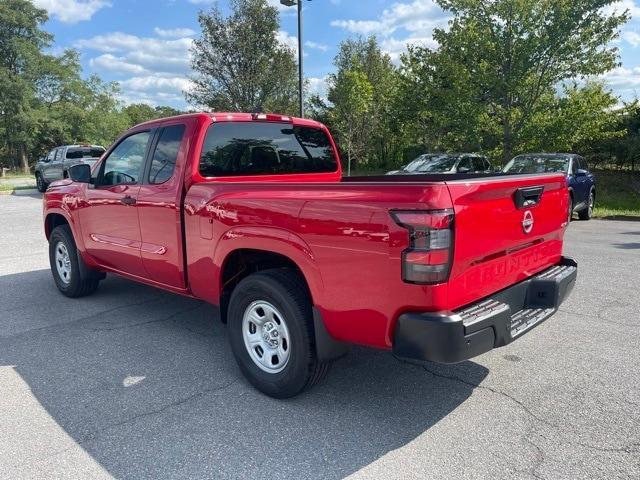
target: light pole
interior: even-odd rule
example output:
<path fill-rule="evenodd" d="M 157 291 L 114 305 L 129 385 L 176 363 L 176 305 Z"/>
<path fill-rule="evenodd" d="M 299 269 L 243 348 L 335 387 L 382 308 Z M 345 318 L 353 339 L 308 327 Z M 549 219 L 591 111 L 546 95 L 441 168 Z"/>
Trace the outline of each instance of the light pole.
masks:
<path fill-rule="evenodd" d="M 303 44 L 302 39 L 302 6 L 303 0 L 280 0 L 281 4 L 289 7 L 297 5 L 297 14 L 298 36 L 298 77 L 299 75 L 298 84 L 299 90 L 298 94 L 299 100 L 299 117 L 304 118 L 303 103 L 303 53 L 302 48 Z"/>

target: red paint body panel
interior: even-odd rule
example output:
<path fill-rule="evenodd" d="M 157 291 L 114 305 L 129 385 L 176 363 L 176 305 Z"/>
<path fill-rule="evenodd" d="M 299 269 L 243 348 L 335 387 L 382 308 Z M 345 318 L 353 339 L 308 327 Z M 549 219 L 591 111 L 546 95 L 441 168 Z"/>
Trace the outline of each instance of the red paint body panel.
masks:
<path fill-rule="evenodd" d="M 230 253 L 238 249 L 264 250 L 286 256 L 303 272 L 312 296 L 330 334 L 336 339 L 386 349 L 392 346 L 395 321 L 403 312 L 448 311 L 469 304 L 537 273 L 560 260 L 568 200 L 564 175 L 497 177 L 435 182 L 424 176 L 411 182 L 371 181 L 341 182 L 341 167 L 331 173 L 237 177 L 205 178 L 197 172 L 200 154 L 208 126 L 225 121 L 257 121 L 249 114 L 191 114 L 142 124 L 127 133 L 183 122 L 186 128 L 173 177 L 163 185 L 138 185 L 136 207 L 114 205 L 118 195 L 67 181 L 53 183 L 45 196 L 44 215 L 62 214 L 71 225 L 80 251 L 88 265 L 118 273 L 142 282 L 219 304 L 222 287 L 220 274 Z M 434 285 L 406 284 L 401 277 L 401 255 L 408 245 L 408 231 L 393 221 L 390 210 L 436 210 L 454 209 L 453 258 L 449 281 Z M 522 228 L 523 211 L 515 208 L 513 197 L 516 188 L 543 186 L 541 202 L 531 208 L 535 225 L 528 235 Z M 326 127 L 314 121 L 284 117 L 281 121 L 318 128 L 328 133 Z"/>

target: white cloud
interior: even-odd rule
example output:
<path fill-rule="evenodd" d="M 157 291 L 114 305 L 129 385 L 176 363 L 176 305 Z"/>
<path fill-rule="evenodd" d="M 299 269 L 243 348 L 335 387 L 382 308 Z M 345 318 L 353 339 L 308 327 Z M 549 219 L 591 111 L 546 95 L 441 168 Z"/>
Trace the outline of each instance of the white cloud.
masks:
<path fill-rule="evenodd" d="M 409 3 L 396 3 L 383 11 L 379 19 L 373 20 L 335 20 L 330 23 L 333 26 L 345 29 L 353 33 L 364 34 L 376 34 L 387 36 L 392 34 L 399 29 L 403 29 L 407 31 L 424 33 L 425 30 L 431 30 L 435 27 L 445 24 L 447 17 L 443 10 L 431 0 L 415 0 Z"/>
<path fill-rule="evenodd" d="M 111 2 L 106 0 L 33 0 L 33 3 L 38 7 L 45 9 L 51 17 L 55 17 L 62 22 L 72 24 L 82 21 L 90 20 L 96 12 L 103 8 L 111 6 Z"/>
<path fill-rule="evenodd" d="M 328 77 L 311 77 L 306 79 L 307 85 L 307 95 L 317 95 L 322 98 L 326 98 L 328 90 Z"/>
<path fill-rule="evenodd" d="M 280 3 L 280 0 L 267 0 L 268 5 L 274 7 L 281 13 L 295 13 L 297 8 L 289 7 L 285 6 Z M 219 2 L 216 0 L 188 0 L 189 3 L 196 5 L 212 5 Z"/>
<path fill-rule="evenodd" d="M 307 48 L 316 49 L 325 52 L 328 50 L 328 46 L 325 44 L 319 43 L 312 41 L 305 41 L 304 44 Z"/>
<path fill-rule="evenodd" d="M 435 28 L 446 26 L 449 16 L 432 0 L 414 0 L 410 2 L 396 3 L 383 11 L 379 18 L 362 20 L 346 19 L 332 20 L 331 25 L 357 34 L 366 35 L 375 34 L 381 38 L 381 47 L 394 61 L 398 60 L 402 52 L 406 51 L 406 46 L 410 44 L 417 44 L 433 47 L 437 46 L 432 38 L 432 33 Z"/>
<path fill-rule="evenodd" d="M 385 33 L 387 32 L 387 28 L 381 21 L 377 21 L 354 20 L 350 19 L 348 20 L 334 20 L 330 22 L 331 26 L 342 28 L 351 32 L 364 35 Z"/>
<path fill-rule="evenodd" d="M 270 6 L 274 7 L 281 13 L 289 13 L 293 14 L 297 12 L 297 7 L 289 7 L 285 6 L 280 3 L 280 0 L 267 0 L 267 2 Z"/>
<path fill-rule="evenodd" d="M 128 62 L 125 57 L 117 57 L 111 54 L 104 54 L 90 59 L 89 64 L 91 68 L 98 72 L 108 71 L 110 72 L 129 73 L 136 74 L 145 73 L 147 70 L 143 67 L 137 64 Z"/>
<path fill-rule="evenodd" d="M 617 13 L 619 14 L 625 11 L 628 11 L 632 18 L 638 19 L 640 16 L 640 6 L 633 0 L 620 0 L 608 6 L 602 10 L 607 14 Z"/>
<path fill-rule="evenodd" d="M 297 54 L 298 48 L 298 41 L 297 36 L 291 35 L 287 32 L 283 30 L 279 30 L 276 35 L 277 41 L 286 46 L 290 48 Z"/>
<path fill-rule="evenodd" d="M 638 89 L 640 89 L 640 66 L 636 67 L 619 67 L 608 72 L 602 76 L 603 80 L 618 93 L 627 96 L 629 96 L 624 94 L 634 93 Z"/>
<path fill-rule="evenodd" d="M 638 47 L 640 44 L 640 34 L 634 31 L 626 31 L 622 33 L 622 38 L 628 43 L 634 47 Z"/>
<path fill-rule="evenodd" d="M 95 51 L 101 53 L 89 60 L 90 67 L 97 73 L 108 72 L 117 78 L 122 90 L 122 99 L 128 103 L 171 104 L 178 105 L 184 104 L 183 90 L 187 89 L 190 83 L 187 77 L 190 72 L 190 48 L 194 40 L 188 37 L 172 38 L 173 35 L 189 33 L 183 29 L 166 30 L 156 29 L 157 37 L 141 37 L 121 32 L 114 32 L 76 41 L 75 46 L 86 51 Z"/>
<path fill-rule="evenodd" d="M 103 35 L 99 35 L 88 39 L 76 41 L 75 46 L 82 49 L 95 50 L 106 53 L 119 53 L 122 60 L 139 65 L 149 70 L 182 73 L 188 70 L 190 62 L 189 49 L 193 41 L 191 38 L 185 38 L 169 39 L 149 37 L 141 37 L 120 32 L 114 32 Z"/>
<path fill-rule="evenodd" d="M 185 28 L 163 29 L 155 26 L 154 31 L 158 36 L 168 38 L 172 38 L 189 37 L 195 35 L 195 31 L 189 28 Z"/>
<path fill-rule="evenodd" d="M 406 51 L 408 45 L 425 46 L 423 47 L 437 48 L 437 42 L 431 37 L 410 37 L 402 39 L 397 39 L 392 37 L 382 40 L 381 49 L 389 55 L 394 62 L 398 61 L 402 53 Z"/>
<path fill-rule="evenodd" d="M 130 90 L 146 92 L 161 92 L 173 94 L 177 91 L 182 91 L 188 89 L 190 85 L 190 81 L 186 78 L 174 77 L 163 77 L 156 75 L 149 75 L 147 76 L 140 76 L 131 78 L 120 82 L 121 86 L 126 90 Z"/>

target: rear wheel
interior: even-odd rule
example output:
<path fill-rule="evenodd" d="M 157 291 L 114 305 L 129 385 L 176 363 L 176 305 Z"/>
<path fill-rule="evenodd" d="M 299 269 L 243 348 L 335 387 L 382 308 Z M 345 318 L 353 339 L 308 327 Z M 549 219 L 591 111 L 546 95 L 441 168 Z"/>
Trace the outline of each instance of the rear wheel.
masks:
<path fill-rule="evenodd" d="M 75 242 L 71 231 L 69 225 L 60 225 L 53 230 L 49 239 L 49 255 L 52 274 L 57 287 L 64 295 L 72 298 L 85 296 L 92 293 L 97 289 L 99 282 L 96 274 L 80 264 L 81 260 L 78 254 Z"/>
<path fill-rule="evenodd" d="M 568 218 L 567 223 L 568 221 L 568 224 L 572 221 L 574 204 L 573 198 L 570 194 L 569 199 Z"/>
<path fill-rule="evenodd" d="M 588 220 L 592 218 L 595 201 L 595 193 L 593 189 L 592 189 L 589 194 L 587 205 L 584 209 L 579 212 L 578 215 L 580 220 Z"/>
<path fill-rule="evenodd" d="M 234 355 L 243 374 L 259 391 L 276 398 L 286 398 L 294 396 L 321 380 L 328 373 L 329 364 L 316 360 L 311 302 L 302 280 L 296 272 L 285 269 L 273 269 L 250 275 L 241 281 L 233 291 L 229 304 L 228 313 L 229 338 Z"/>
<path fill-rule="evenodd" d="M 35 175 L 36 181 L 37 190 L 42 193 L 46 191 L 47 187 L 47 185 L 44 180 L 41 173 L 37 172 Z"/>

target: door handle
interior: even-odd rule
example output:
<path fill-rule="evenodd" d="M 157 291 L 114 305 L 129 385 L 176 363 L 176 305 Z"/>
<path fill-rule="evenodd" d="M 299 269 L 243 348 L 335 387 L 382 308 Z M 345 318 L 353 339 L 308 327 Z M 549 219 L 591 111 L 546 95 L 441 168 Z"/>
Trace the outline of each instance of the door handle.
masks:
<path fill-rule="evenodd" d="M 136 204 L 136 199 L 128 195 L 126 196 L 121 198 L 120 201 L 122 204 L 130 206 Z"/>
<path fill-rule="evenodd" d="M 519 209 L 531 207 L 539 203 L 543 194 L 544 186 L 537 186 L 533 187 L 520 188 L 515 191 L 514 198 L 514 202 L 517 208 Z"/>

